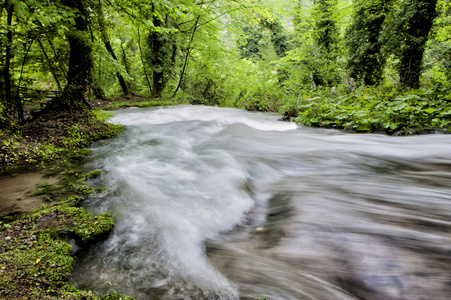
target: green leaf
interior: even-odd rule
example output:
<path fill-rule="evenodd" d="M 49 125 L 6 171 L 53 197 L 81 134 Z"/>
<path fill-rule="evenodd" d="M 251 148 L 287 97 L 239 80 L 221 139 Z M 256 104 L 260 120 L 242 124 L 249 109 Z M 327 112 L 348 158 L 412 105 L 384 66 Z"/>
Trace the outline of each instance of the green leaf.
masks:
<path fill-rule="evenodd" d="M 398 125 L 394 123 L 392 123 L 388 126 L 393 130 L 394 130 L 398 128 Z"/>
<path fill-rule="evenodd" d="M 428 109 L 424 109 L 422 110 L 428 114 L 431 114 L 435 112 L 436 110 L 437 109 L 429 108 Z"/>

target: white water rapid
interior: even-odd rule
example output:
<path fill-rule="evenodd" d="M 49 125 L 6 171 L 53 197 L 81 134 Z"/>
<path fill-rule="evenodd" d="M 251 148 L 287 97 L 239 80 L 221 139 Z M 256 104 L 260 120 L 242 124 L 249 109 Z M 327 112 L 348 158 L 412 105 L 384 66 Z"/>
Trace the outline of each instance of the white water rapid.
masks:
<path fill-rule="evenodd" d="M 102 175 L 91 184 L 109 186 L 108 193 L 88 198 L 83 205 L 95 213 L 108 212 L 114 216 L 115 228 L 107 240 L 77 254 L 78 259 L 72 278 L 72 284 L 101 293 L 114 290 L 140 299 L 312 299 L 325 300 L 348 299 L 426 299 L 443 300 L 451 298 L 451 135 L 436 134 L 407 137 L 392 137 L 374 134 L 351 134 L 333 130 L 315 129 L 277 121 L 278 116 L 233 109 L 198 106 L 177 106 L 146 109 L 133 108 L 117 111 L 111 121 L 126 125 L 126 131 L 116 138 L 95 144 L 83 167 L 87 170 L 100 170 Z"/>

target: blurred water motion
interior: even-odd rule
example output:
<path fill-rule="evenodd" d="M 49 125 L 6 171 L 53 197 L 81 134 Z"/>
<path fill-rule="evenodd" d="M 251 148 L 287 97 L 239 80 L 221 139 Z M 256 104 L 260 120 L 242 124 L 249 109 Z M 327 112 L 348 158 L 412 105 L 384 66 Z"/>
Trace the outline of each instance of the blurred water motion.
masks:
<path fill-rule="evenodd" d="M 96 144 L 85 168 L 102 170 L 100 183 L 111 188 L 109 194 L 90 198 L 85 205 L 95 212 L 111 212 L 116 218 L 116 227 L 110 239 L 81 254 L 72 279 L 74 284 L 103 293 L 110 289 L 108 282 L 116 284 L 114 290 L 142 299 L 315 299 L 323 300 L 348 299 L 450 299 L 451 293 L 451 135 L 434 135 L 407 137 L 390 137 L 382 135 L 346 134 L 336 131 L 298 127 L 292 123 L 276 122 L 277 116 L 221 108 L 181 106 L 177 107 L 140 110 L 131 109 L 118 112 L 112 120 L 125 124 L 128 130 L 116 139 Z"/>

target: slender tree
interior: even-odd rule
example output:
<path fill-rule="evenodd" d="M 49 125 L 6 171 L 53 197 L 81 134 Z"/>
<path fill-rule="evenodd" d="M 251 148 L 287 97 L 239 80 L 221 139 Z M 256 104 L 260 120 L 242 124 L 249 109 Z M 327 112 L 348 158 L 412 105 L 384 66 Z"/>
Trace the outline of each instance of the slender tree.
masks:
<path fill-rule="evenodd" d="M 97 10 L 97 14 L 100 34 L 103 42 L 108 52 L 115 61 L 118 62 L 118 59 L 115 53 L 111 44 L 110 39 L 108 32 L 108 28 L 106 22 L 102 6 L 103 5 L 101 0 L 99 0 L 96 6 Z M 117 70 L 116 75 L 122 89 L 124 95 L 127 95 L 131 93 L 130 89 L 127 83 L 121 73 Z"/>

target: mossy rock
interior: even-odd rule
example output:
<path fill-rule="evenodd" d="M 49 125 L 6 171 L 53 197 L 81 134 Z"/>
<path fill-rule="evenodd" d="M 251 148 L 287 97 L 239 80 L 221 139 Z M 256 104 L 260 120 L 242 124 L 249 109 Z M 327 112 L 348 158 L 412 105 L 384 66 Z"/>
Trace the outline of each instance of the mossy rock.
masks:
<path fill-rule="evenodd" d="M 27 219 L 25 219 L 9 224 L 0 224 L 0 294 L 3 299 L 55 299 L 59 298 L 70 299 L 99 299 L 89 292 L 76 290 L 67 282 L 72 271 L 74 260 L 70 253 L 72 247 L 67 243 L 58 239 L 54 232 L 46 230 L 37 230 L 35 223 Z"/>
<path fill-rule="evenodd" d="M 73 238 L 79 245 L 84 246 L 105 239 L 114 227 L 114 221 L 110 215 L 106 213 L 94 216 L 82 208 L 71 207 L 62 205 L 39 211 L 29 216 L 29 221 L 34 222 L 39 230 L 54 230 L 61 238 Z"/>

